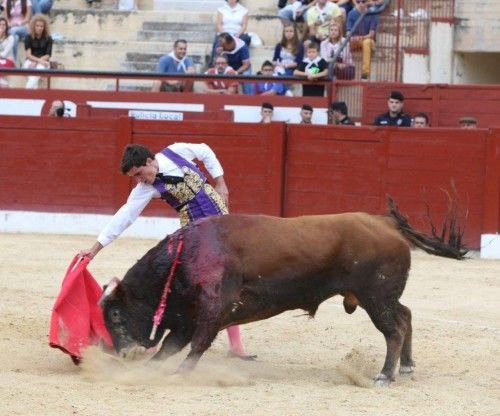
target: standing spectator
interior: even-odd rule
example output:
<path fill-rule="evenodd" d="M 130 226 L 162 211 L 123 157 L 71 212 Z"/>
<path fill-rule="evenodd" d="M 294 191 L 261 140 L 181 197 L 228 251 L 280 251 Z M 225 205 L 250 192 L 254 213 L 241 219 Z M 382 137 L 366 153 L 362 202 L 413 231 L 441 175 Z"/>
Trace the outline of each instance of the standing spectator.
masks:
<path fill-rule="evenodd" d="M 193 61 L 190 57 L 187 56 L 187 41 L 183 39 L 179 39 L 174 42 L 174 50 L 168 54 L 161 57 L 157 66 L 156 72 L 170 74 L 194 74 L 195 72 Z M 182 92 L 191 91 L 193 86 L 193 81 L 188 81 L 168 80 L 163 82 L 156 82 L 153 86 L 153 91 Z"/>
<path fill-rule="evenodd" d="M 416 113 L 413 119 L 413 127 L 416 128 L 424 128 L 429 127 L 429 118 L 427 114 L 423 112 Z"/>
<path fill-rule="evenodd" d="M 11 68 L 15 67 L 13 53 L 14 38 L 9 33 L 8 20 L 4 17 L 0 17 L 0 68 Z M 9 86 L 7 79 L 3 77 L 0 77 L 0 88 L 7 87 Z"/>
<path fill-rule="evenodd" d="M 249 12 L 247 8 L 239 4 L 239 0 L 226 0 L 227 3 L 217 9 L 216 20 L 216 31 L 218 35 L 225 32 L 243 40 L 248 47 L 250 45 L 251 39 L 247 32 L 247 29 L 249 17 Z"/>
<path fill-rule="evenodd" d="M 25 38 L 25 43 L 26 59 L 23 65 L 23 68 L 28 69 L 41 69 L 45 70 L 50 68 L 50 60 L 52 52 L 52 44 L 53 42 L 50 33 L 48 20 L 46 16 L 42 14 L 35 14 L 32 18 L 29 25 L 29 33 Z M 26 88 L 31 89 L 37 89 L 40 78 L 39 76 L 29 76 L 27 81 Z"/>
<path fill-rule="evenodd" d="M 13 50 L 14 62 L 17 63 L 17 50 L 19 41 L 24 39 L 29 32 L 28 24 L 29 24 L 32 14 L 32 5 L 31 0 L 3 0 L 2 5 L 5 10 L 5 16 L 7 17 L 9 29 L 9 33 L 13 36 L 14 40 Z"/>
<path fill-rule="evenodd" d="M 368 10 L 367 0 L 357 0 L 355 8 L 351 10 L 347 18 L 347 32 L 351 34 L 350 45 L 351 51 L 362 50 L 362 80 L 369 80 L 371 69 L 371 54 L 375 47 L 375 42 L 376 32 L 378 25 L 378 15 L 365 15 Z M 354 24 L 361 15 L 363 15 L 362 19 L 358 27 L 354 31 Z"/>
<path fill-rule="evenodd" d="M 323 78 L 326 78 L 328 74 L 328 65 L 326 61 L 319 56 L 319 46 L 315 43 L 310 43 L 307 48 L 307 57 L 302 61 L 294 72 L 294 75 L 304 77 L 313 82 Z M 324 96 L 324 85 L 304 84 L 302 86 L 303 92 L 303 96 Z"/>
<path fill-rule="evenodd" d="M 33 14 L 40 14 L 40 13 L 44 14 L 48 14 L 50 11 L 53 5 L 53 0 L 32 0 L 32 10 Z"/>
<path fill-rule="evenodd" d="M 279 10 L 278 15 L 284 25 L 285 24 L 295 22 L 302 20 L 307 21 L 307 13 L 308 9 L 315 5 L 316 0 L 291 0 L 290 4 L 286 5 L 286 0 L 284 7 Z"/>
<path fill-rule="evenodd" d="M 308 104 L 304 104 L 301 108 L 300 115 L 301 119 L 300 124 L 312 124 L 313 107 Z"/>
<path fill-rule="evenodd" d="M 463 116 L 465 117 L 461 117 L 459 121 L 459 125 L 461 129 L 474 129 L 478 127 L 477 122 L 477 121 L 474 117 L 470 116 Z"/>
<path fill-rule="evenodd" d="M 295 69 L 302 61 L 304 56 L 304 48 L 302 42 L 300 42 L 295 25 L 288 23 L 283 26 L 282 40 L 276 44 L 273 57 L 273 62 L 275 73 L 288 76 L 292 76 Z"/>
<path fill-rule="evenodd" d="M 317 0 L 315 5 L 308 10 L 307 17 L 307 24 L 309 31 L 310 41 L 318 43 L 318 44 L 328 37 L 329 33 L 329 27 L 331 23 L 336 22 L 342 26 L 344 20 L 342 11 L 336 4 L 326 0 Z"/>
<path fill-rule="evenodd" d="M 404 97 L 402 93 L 398 91 L 392 91 L 388 99 L 388 112 L 382 114 L 377 117 L 374 122 L 374 125 L 381 126 L 411 127 L 411 120 L 410 116 L 406 114 L 402 111 L 404 104 Z"/>
<path fill-rule="evenodd" d="M 326 62 L 331 63 L 335 55 L 340 49 L 345 39 L 342 34 L 342 27 L 337 23 L 332 23 L 330 27 L 329 37 L 322 42 L 320 46 L 320 52 L 321 56 Z M 355 68 L 353 64 L 352 57 L 348 43 L 337 58 L 334 71 L 334 78 L 337 79 L 350 80 L 354 78 L 355 74 Z"/>
<path fill-rule="evenodd" d="M 334 121 L 336 125 L 355 125 L 348 115 L 348 108 L 345 102 L 341 101 L 336 101 L 331 104 L 331 109 Z"/>
<path fill-rule="evenodd" d="M 282 84 L 268 81 L 264 81 L 262 82 L 258 82 L 255 87 L 255 93 L 258 95 L 285 95 L 286 90 Z M 273 64 L 269 61 L 264 61 L 263 65 L 262 63 L 260 74 L 267 77 L 272 77 L 274 73 L 274 69 Z"/>
<path fill-rule="evenodd" d="M 261 118 L 260 124 L 261 123 L 271 123 L 272 121 L 273 114 L 274 110 L 274 106 L 272 104 L 268 102 L 264 102 L 261 107 L 261 112 L 260 110 Z"/>
<path fill-rule="evenodd" d="M 205 81 L 206 86 L 205 93 L 227 94 L 229 95 L 234 94 L 238 94 L 239 90 L 239 85 L 237 81 L 233 82 L 213 80 Z M 236 75 L 236 71 L 228 65 L 227 57 L 223 55 L 215 57 L 215 66 L 204 73 L 210 75 Z"/>
<path fill-rule="evenodd" d="M 244 41 L 231 35 L 230 33 L 224 32 L 219 35 L 219 45 L 216 49 L 216 53 L 219 55 L 223 55 L 227 57 L 228 63 L 238 74 L 245 75 L 251 75 L 251 67 L 249 55 L 249 50 Z M 242 87 L 244 94 L 251 94 L 253 91 L 253 84 L 243 83 Z"/>

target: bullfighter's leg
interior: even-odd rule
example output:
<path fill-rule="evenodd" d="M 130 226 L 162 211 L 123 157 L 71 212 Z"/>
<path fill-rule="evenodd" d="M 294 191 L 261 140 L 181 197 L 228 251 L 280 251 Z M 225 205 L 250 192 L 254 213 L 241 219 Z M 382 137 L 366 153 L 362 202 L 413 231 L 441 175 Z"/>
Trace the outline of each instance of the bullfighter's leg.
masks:
<path fill-rule="evenodd" d="M 364 307 L 377 329 L 382 332 L 386 340 L 387 349 L 386 358 L 382 370 L 375 378 L 375 384 L 382 386 L 388 386 L 390 382 L 394 380 L 394 373 L 396 364 L 400 357 L 406 331 L 406 321 L 402 319 L 398 319 L 399 314 L 394 301 L 371 299 L 367 302 L 362 302 L 362 306 Z"/>
<path fill-rule="evenodd" d="M 411 312 L 409 308 L 403 305 L 398 302 L 398 308 L 400 312 L 399 318 L 405 320 L 406 327 L 406 331 L 401 353 L 399 374 L 409 374 L 413 373 L 414 362 L 412 358 L 412 325 L 411 321 L 412 319 Z"/>
<path fill-rule="evenodd" d="M 247 355 L 242 344 L 240 332 L 240 328 L 237 324 L 233 326 L 229 327 L 226 329 L 228 335 L 230 346 L 230 354 L 235 356 L 244 360 L 252 360 L 257 357 L 253 355 Z"/>

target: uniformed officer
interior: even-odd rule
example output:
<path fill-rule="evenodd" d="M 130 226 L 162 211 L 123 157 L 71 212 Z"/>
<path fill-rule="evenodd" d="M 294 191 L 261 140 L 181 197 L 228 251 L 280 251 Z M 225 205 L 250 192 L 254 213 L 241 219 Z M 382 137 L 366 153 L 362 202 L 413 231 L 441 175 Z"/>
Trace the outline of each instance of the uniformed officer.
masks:
<path fill-rule="evenodd" d="M 402 93 L 398 91 L 392 91 L 389 97 L 388 102 L 388 107 L 389 111 L 378 116 L 374 121 L 374 125 L 379 126 L 411 127 L 411 117 L 402 111 L 404 103 L 404 97 Z"/>

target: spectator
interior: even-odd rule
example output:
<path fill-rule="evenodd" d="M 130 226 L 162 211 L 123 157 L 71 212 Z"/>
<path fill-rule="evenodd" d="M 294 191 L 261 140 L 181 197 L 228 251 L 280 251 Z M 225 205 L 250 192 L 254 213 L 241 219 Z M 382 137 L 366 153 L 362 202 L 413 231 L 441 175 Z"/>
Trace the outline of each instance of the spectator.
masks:
<path fill-rule="evenodd" d="M 14 62 L 17 63 L 17 50 L 19 41 L 24 39 L 29 32 L 28 24 L 29 24 L 32 14 L 32 5 L 31 0 L 3 0 L 2 5 L 5 10 L 5 16 L 7 17 L 9 29 L 9 33 L 13 36 L 14 40 L 13 50 Z"/>
<path fill-rule="evenodd" d="M 334 121 L 336 125 L 355 125 L 348 115 L 348 108 L 345 102 L 341 101 L 336 101 L 331 104 L 331 110 Z"/>
<path fill-rule="evenodd" d="M 226 0 L 227 3 L 217 9 L 216 20 L 216 31 L 218 35 L 225 32 L 244 41 L 247 46 L 250 46 L 251 39 L 247 32 L 247 28 L 249 17 L 249 12 L 247 8 L 239 4 L 239 0 Z"/>
<path fill-rule="evenodd" d="M 308 104 L 304 104 L 301 108 L 300 114 L 301 120 L 300 124 L 312 124 L 313 107 Z"/>
<path fill-rule="evenodd" d="M 335 3 L 345 11 L 345 15 L 347 16 L 349 12 L 353 9 L 354 5 L 353 4 L 353 0 L 331 0 Z"/>
<path fill-rule="evenodd" d="M 474 129 L 478 127 L 476 118 L 475 118 L 471 116 L 463 116 L 465 117 L 461 117 L 459 121 L 459 125 L 461 129 Z"/>
<path fill-rule="evenodd" d="M 48 116 L 55 117 L 71 117 L 69 113 L 69 109 L 68 108 L 67 109 L 63 100 L 54 100 L 52 103 L 48 113 Z"/>
<path fill-rule="evenodd" d="M 328 74 L 328 65 L 326 61 L 319 56 L 319 46 L 315 43 L 310 43 L 307 48 L 307 57 L 302 61 L 294 72 L 294 75 L 304 77 L 313 82 L 323 78 L 326 78 Z M 304 84 L 302 86 L 303 92 L 303 96 L 324 96 L 324 85 Z"/>
<path fill-rule="evenodd" d="M 404 97 L 401 92 L 397 91 L 392 91 L 389 97 L 388 102 L 388 112 L 382 114 L 377 117 L 374 122 L 374 125 L 381 126 L 411 127 L 411 118 L 406 114 L 402 111 L 404 103 Z"/>
<path fill-rule="evenodd" d="M 274 106 L 270 103 L 268 102 L 264 102 L 261 107 L 261 112 L 260 110 L 261 118 L 260 124 L 261 123 L 271 123 L 273 115 L 274 110 Z"/>
<path fill-rule="evenodd" d="M 331 63 L 343 44 L 345 40 L 342 34 L 342 27 L 337 23 L 332 23 L 330 27 L 329 37 L 322 42 L 320 46 L 320 52 L 321 56 L 326 62 Z M 350 80 L 354 78 L 355 74 L 355 68 L 353 64 L 351 53 L 349 49 L 349 45 L 346 45 L 340 54 L 337 58 L 333 75 L 335 79 Z"/>
<path fill-rule="evenodd" d="M 40 13 L 44 14 L 48 14 L 50 11 L 53 5 L 53 0 L 32 0 L 32 10 L 33 14 L 40 14 Z"/>
<path fill-rule="evenodd" d="M 336 4 L 326 0 L 317 0 L 315 5 L 308 10 L 307 17 L 307 24 L 310 36 L 309 40 L 318 44 L 328 37 L 329 33 L 329 27 L 331 23 L 336 22 L 342 26 L 344 20 L 342 11 Z"/>
<path fill-rule="evenodd" d="M 32 17 L 29 26 L 29 33 L 25 38 L 25 47 L 26 59 L 23 65 L 23 68 L 28 69 L 41 69 L 46 70 L 50 68 L 50 62 L 52 51 L 52 39 L 50 35 L 49 24 L 47 17 L 42 14 L 37 14 Z M 39 76 L 29 76 L 25 87 L 29 89 L 37 89 L 40 78 Z"/>
<path fill-rule="evenodd" d="M 239 85 L 237 81 L 233 82 L 213 80 L 205 81 L 206 86 L 205 93 L 229 94 L 228 95 L 234 94 L 238 94 L 239 90 Z M 223 55 L 215 57 L 215 66 L 209 69 L 205 74 L 210 75 L 236 75 L 236 71 L 228 65 L 227 57 Z"/>
<path fill-rule="evenodd" d="M 427 114 L 423 112 L 416 113 L 413 119 L 413 127 L 416 128 L 424 128 L 429 127 L 429 118 Z"/>
<path fill-rule="evenodd" d="M 255 87 L 255 93 L 258 95 L 285 95 L 286 90 L 282 84 L 266 81 L 258 82 Z M 274 66 L 270 61 L 266 61 L 262 64 L 260 74 L 267 77 L 272 77 L 274 73 Z"/>
<path fill-rule="evenodd" d="M 287 6 L 285 1 L 285 6 L 278 11 L 278 16 L 281 20 L 283 24 L 287 24 L 295 22 L 301 20 L 307 21 L 307 12 L 311 7 L 315 5 L 316 0 L 292 0 Z"/>
<path fill-rule="evenodd" d="M 288 23 L 283 26 L 282 40 L 276 45 L 273 57 L 273 62 L 275 73 L 288 76 L 292 76 L 295 69 L 302 61 L 304 56 L 304 48 L 302 42 L 300 42 L 295 25 Z"/>
<path fill-rule="evenodd" d="M 9 33 L 8 20 L 4 17 L 0 17 L 0 68 L 11 68 L 15 67 L 13 53 L 14 38 Z M 10 85 L 5 77 L 0 77 L 0 88 L 7 87 Z"/>
<path fill-rule="evenodd" d="M 219 45 L 216 49 L 217 54 L 226 56 L 229 64 L 238 74 L 247 75 L 251 75 L 251 67 L 249 55 L 249 50 L 244 41 L 231 35 L 230 33 L 224 32 L 219 35 Z M 243 93 L 248 94 L 252 94 L 252 84 L 244 83 L 243 86 Z"/>
<path fill-rule="evenodd" d="M 195 72 L 193 61 L 190 57 L 187 56 L 187 41 L 183 39 L 179 39 L 174 42 L 174 50 L 168 54 L 161 57 L 158 63 L 156 71 L 158 73 L 173 74 L 194 74 Z M 168 80 L 163 82 L 156 82 L 153 86 L 153 91 L 181 92 L 192 91 L 193 81 Z"/>
<path fill-rule="evenodd" d="M 357 0 L 355 8 L 351 10 L 347 18 L 347 32 L 351 34 L 350 45 L 351 52 L 352 51 L 362 50 L 362 71 L 361 80 L 369 80 L 371 69 L 371 55 L 375 45 L 376 32 L 378 25 L 378 15 L 364 15 L 367 12 L 367 0 Z M 354 31 L 354 24 L 361 15 L 363 15 L 362 19 L 358 27 Z"/>

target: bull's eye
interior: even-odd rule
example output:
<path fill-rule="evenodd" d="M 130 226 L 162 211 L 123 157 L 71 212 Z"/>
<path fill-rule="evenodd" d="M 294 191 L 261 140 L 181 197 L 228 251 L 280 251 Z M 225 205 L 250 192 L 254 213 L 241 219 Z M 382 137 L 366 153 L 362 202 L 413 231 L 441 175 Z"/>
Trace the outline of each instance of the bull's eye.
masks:
<path fill-rule="evenodd" d="M 112 322 L 115 323 L 119 323 L 121 320 L 121 314 L 119 309 L 116 308 L 111 310 L 109 315 Z"/>

